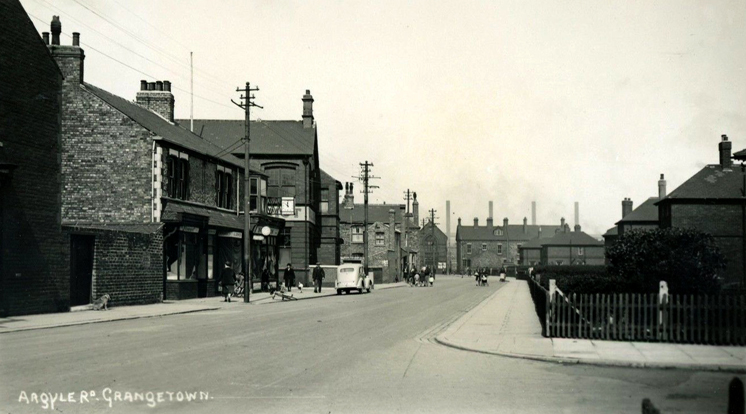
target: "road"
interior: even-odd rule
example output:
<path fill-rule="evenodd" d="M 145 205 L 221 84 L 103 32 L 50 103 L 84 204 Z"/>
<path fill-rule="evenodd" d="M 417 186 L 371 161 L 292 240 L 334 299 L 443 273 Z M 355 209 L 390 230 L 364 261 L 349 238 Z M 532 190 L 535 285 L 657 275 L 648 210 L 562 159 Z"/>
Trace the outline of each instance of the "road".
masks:
<path fill-rule="evenodd" d="M 498 282 L 483 288 L 474 287 L 472 279 L 440 276 L 434 288 L 399 288 L 292 302 L 278 302 L 266 305 L 235 303 L 215 311 L 4 334 L 0 335 L 0 412 L 51 412 L 51 403 L 36 399 L 57 395 L 54 410 L 65 413 L 195 412 L 300 413 L 473 413 L 494 412 L 517 413 L 639 413 L 641 400 L 649 397 L 662 412 L 725 413 L 727 402 L 727 383 L 734 375 L 687 371 L 571 366 L 486 355 L 449 348 L 434 342 L 433 337 L 447 325 L 502 287 Z M 198 392 L 196 401 L 178 401 L 179 392 Z"/>

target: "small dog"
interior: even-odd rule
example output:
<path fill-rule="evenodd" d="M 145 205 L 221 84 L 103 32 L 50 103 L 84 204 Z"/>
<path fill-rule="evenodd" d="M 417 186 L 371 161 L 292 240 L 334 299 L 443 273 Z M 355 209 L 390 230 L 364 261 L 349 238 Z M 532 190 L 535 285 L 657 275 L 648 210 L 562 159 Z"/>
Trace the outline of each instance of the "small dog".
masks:
<path fill-rule="evenodd" d="M 110 299 L 110 295 L 108 294 L 104 294 L 93 302 L 93 310 L 100 310 L 103 308 L 104 310 L 108 310 L 108 302 Z"/>
<path fill-rule="evenodd" d="M 299 292 L 302 293 L 303 285 L 303 284 L 299 282 L 298 285 Z"/>

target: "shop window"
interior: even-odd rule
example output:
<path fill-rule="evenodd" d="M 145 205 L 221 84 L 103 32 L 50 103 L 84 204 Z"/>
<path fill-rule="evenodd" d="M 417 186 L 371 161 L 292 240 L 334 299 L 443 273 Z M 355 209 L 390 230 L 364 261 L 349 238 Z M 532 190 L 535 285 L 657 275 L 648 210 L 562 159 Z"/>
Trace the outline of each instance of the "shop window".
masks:
<path fill-rule="evenodd" d="M 381 232 L 376 232 L 375 241 L 375 245 L 378 246 L 384 246 L 385 244 L 385 233 Z"/>
<path fill-rule="evenodd" d="M 329 190 L 327 189 L 321 189 L 320 198 L 321 196 L 320 205 L 320 210 L 322 214 L 328 213 L 329 209 L 329 199 L 328 201 L 329 194 Z"/>
<path fill-rule="evenodd" d="M 171 198 L 186 200 L 188 199 L 189 185 L 189 164 L 188 159 L 182 158 L 176 155 L 168 155 L 166 162 L 166 176 L 168 180 L 167 187 L 167 195 Z"/>
<path fill-rule="evenodd" d="M 198 228 L 187 226 L 182 226 L 164 241 L 166 252 L 167 280 L 176 280 L 202 279 L 207 277 L 208 266 L 206 253 L 204 247 L 205 241 Z"/>
<path fill-rule="evenodd" d="M 233 208 L 232 202 L 234 190 L 233 176 L 231 170 L 218 166 L 218 170 L 216 174 L 216 188 L 217 206 L 223 208 L 229 209 Z"/>
<path fill-rule="evenodd" d="M 351 242 L 354 243 L 364 243 L 363 237 L 364 233 L 364 231 L 363 226 L 352 226 L 351 230 L 352 232 L 352 237 Z"/>

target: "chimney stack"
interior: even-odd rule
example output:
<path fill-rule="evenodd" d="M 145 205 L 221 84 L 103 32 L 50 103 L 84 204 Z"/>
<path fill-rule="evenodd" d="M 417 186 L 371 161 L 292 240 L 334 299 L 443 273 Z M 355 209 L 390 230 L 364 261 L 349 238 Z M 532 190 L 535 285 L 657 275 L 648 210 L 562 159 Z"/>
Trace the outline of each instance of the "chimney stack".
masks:
<path fill-rule="evenodd" d="M 504 230 L 507 234 L 508 226 L 508 219 L 506 216 L 503 220 L 503 224 Z"/>
<path fill-rule="evenodd" d="M 459 216 L 458 221 L 458 225 L 460 228 L 461 224 L 461 219 Z"/>
<path fill-rule="evenodd" d="M 478 227 L 478 219 L 476 216 L 474 219 L 474 227 Z"/>
<path fill-rule="evenodd" d="M 83 62 L 85 57 L 84 52 L 79 46 L 80 42 L 80 35 L 77 31 L 73 33 L 73 41 L 72 45 L 60 45 L 61 23 L 59 16 L 54 16 L 50 26 L 50 30 L 52 35 L 51 44 L 48 43 L 48 34 L 44 35 L 44 40 L 48 45 L 50 53 L 61 70 L 64 77 L 64 84 L 68 85 L 71 84 L 75 85 L 83 82 L 84 66 Z"/>
<path fill-rule="evenodd" d="M 633 209 L 633 203 L 631 199 L 627 198 L 625 198 L 622 202 L 622 218 L 631 213 Z"/>
<path fill-rule="evenodd" d="M 581 230 L 581 226 L 578 224 L 577 223 L 574 227 L 574 231 L 576 232 L 580 232 Z"/>
<path fill-rule="evenodd" d="M 43 32 L 42 34 L 43 40 L 45 44 L 45 45 L 49 46 L 50 44 L 50 33 L 48 32 Z"/>
<path fill-rule="evenodd" d="M 172 84 L 168 81 L 162 81 L 148 82 L 145 80 L 140 80 L 140 89 L 136 95 L 136 103 L 143 107 L 152 111 L 158 114 L 170 122 L 174 123 L 174 106 L 175 102 L 174 97 L 170 90 Z"/>
<path fill-rule="evenodd" d="M 523 222 L 523 233 L 526 234 L 527 234 L 527 219 L 528 218 L 524 217 Z"/>
<path fill-rule="evenodd" d="M 489 228 L 494 228 L 493 221 L 492 217 L 488 217 L 487 220 L 487 227 Z"/>
<path fill-rule="evenodd" d="M 534 201 L 532 201 L 532 225 L 536 225 L 536 202 Z"/>
<path fill-rule="evenodd" d="M 727 135 L 723 134 L 721 137 L 721 141 L 719 144 L 720 164 L 723 169 L 730 168 L 732 167 L 731 153 L 732 143 L 728 139 Z"/>
<path fill-rule="evenodd" d="M 345 182 L 345 193 L 343 201 L 343 208 L 348 209 L 353 209 L 354 207 L 353 183 L 347 182 Z"/>
<path fill-rule="evenodd" d="M 451 215 L 450 208 L 450 200 L 446 200 L 446 233 L 447 239 L 450 244 L 451 231 L 451 227 L 450 229 L 451 223 L 451 218 L 450 220 Z"/>
<path fill-rule="evenodd" d="M 666 187 L 666 181 L 664 178 L 664 174 L 660 174 L 660 179 L 658 182 L 658 196 L 659 200 L 661 200 L 665 198 L 667 194 Z"/>
<path fill-rule="evenodd" d="M 413 219 L 416 226 L 419 221 L 419 203 L 417 200 L 417 193 L 413 191 L 413 205 L 412 203 Z"/>
<path fill-rule="evenodd" d="M 313 105 L 314 100 L 311 94 L 310 95 L 310 90 L 306 90 L 306 92 L 302 99 L 303 103 L 303 113 L 302 117 L 303 121 L 303 128 L 311 128 L 314 126 Z"/>

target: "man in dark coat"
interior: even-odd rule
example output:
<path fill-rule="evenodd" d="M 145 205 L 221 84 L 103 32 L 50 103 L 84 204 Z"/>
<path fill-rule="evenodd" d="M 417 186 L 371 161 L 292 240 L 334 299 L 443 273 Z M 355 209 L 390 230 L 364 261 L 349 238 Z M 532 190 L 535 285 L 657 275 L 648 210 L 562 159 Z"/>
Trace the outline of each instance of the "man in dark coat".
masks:
<path fill-rule="evenodd" d="M 288 263 L 286 268 L 284 272 L 284 282 L 286 287 L 289 293 L 291 291 L 291 287 L 294 285 L 295 281 L 295 274 L 293 269 L 291 263 Z"/>
<path fill-rule="evenodd" d="M 318 261 L 313 271 L 314 289 L 314 293 L 321 293 L 322 280 L 325 278 L 325 274 L 324 270 L 320 267 L 320 263 Z"/>
<path fill-rule="evenodd" d="M 224 296 L 224 301 L 230 302 L 230 297 L 233 293 L 235 282 L 235 274 L 234 270 L 230 267 L 231 263 L 229 261 L 225 263 L 225 266 L 221 273 L 221 278 L 222 292 Z"/>

